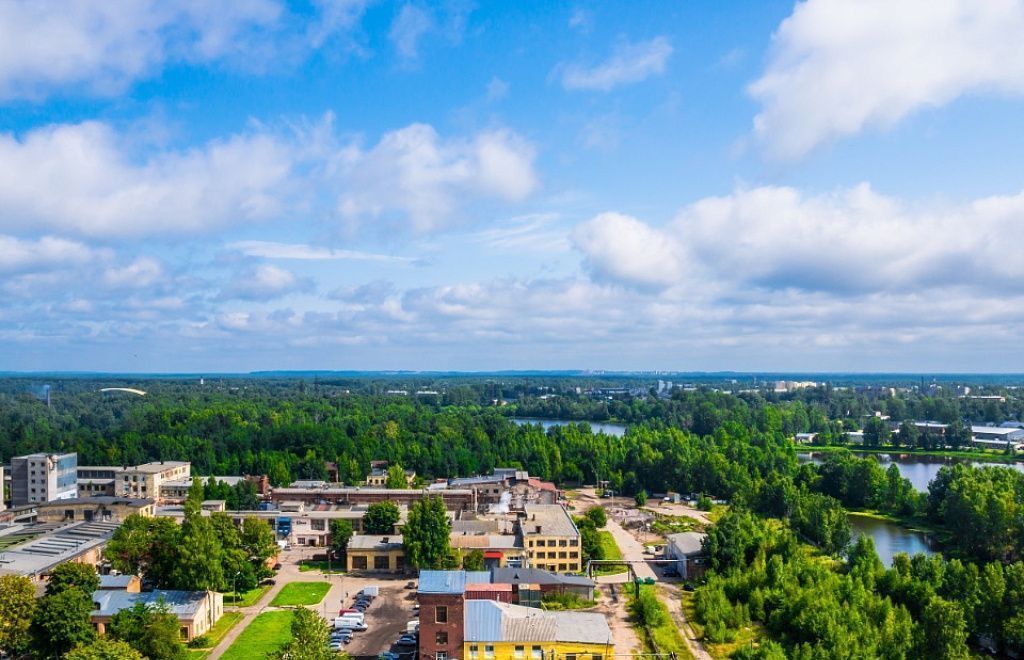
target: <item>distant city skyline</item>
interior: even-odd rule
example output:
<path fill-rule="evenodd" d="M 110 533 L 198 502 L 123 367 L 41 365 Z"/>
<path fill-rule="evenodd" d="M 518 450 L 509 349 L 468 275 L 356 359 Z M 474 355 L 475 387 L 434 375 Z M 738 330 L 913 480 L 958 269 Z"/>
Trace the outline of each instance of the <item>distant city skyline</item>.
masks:
<path fill-rule="evenodd" d="M 517 3 L 245 0 L 230 3 L 13 1 L 0 4 L 0 370 L 211 374 L 274 370 L 442 371 L 565 370 L 809 373 L 1024 373 L 1024 180 L 1019 162 L 1024 149 L 1024 2 L 818 0 L 747 3 Z"/>

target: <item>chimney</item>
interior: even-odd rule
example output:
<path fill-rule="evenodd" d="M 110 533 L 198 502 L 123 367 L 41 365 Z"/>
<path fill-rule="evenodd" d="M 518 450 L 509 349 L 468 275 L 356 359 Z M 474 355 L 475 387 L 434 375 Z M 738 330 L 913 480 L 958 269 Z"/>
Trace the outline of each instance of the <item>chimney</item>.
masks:
<path fill-rule="evenodd" d="M 535 528 L 535 533 L 540 534 L 542 530 L 542 526 L 540 525 L 536 525 Z"/>

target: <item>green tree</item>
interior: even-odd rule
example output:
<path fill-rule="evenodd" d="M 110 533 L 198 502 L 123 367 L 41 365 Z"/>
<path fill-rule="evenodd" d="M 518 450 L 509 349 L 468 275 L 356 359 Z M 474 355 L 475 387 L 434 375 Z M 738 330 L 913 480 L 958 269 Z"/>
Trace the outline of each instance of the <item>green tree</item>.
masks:
<path fill-rule="evenodd" d="M 243 520 L 239 537 L 241 547 L 253 561 L 261 565 L 268 559 L 276 555 L 279 549 L 276 540 L 275 533 L 268 522 L 252 516 L 247 516 Z"/>
<path fill-rule="evenodd" d="M 341 519 L 331 519 L 329 525 L 331 549 L 335 556 L 341 558 L 346 558 L 347 546 L 354 533 L 353 527 L 350 521 Z"/>
<path fill-rule="evenodd" d="M 485 566 L 483 550 L 475 549 L 465 554 L 462 559 L 462 568 L 467 571 L 483 571 Z"/>
<path fill-rule="evenodd" d="M 598 505 L 587 510 L 584 516 L 592 522 L 596 528 L 600 529 L 605 527 L 607 523 L 607 516 L 604 508 Z"/>
<path fill-rule="evenodd" d="M 399 465 L 395 464 L 390 466 L 387 471 L 385 487 L 389 489 L 404 489 L 408 487 L 404 469 Z"/>
<path fill-rule="evenodd" d="M 918 644 L 918 657 L 936 660 L 957 660 L 970 657 L 966 643 L 967 633 L 962 609 L 959 605 L 936 596 L 931 598 L 922 612 Z"/>
<path fill-rule="evenodd" d="M 128 643 L 143 655 L 151 660 L 178 660 L 187 656 L 187 651 L 180 638 L 178 619 L 162 600 L 154 604 L 137 603 L 130 608 L 123 609 L 112 617 L 107 631 L 110 636 Z"/>
<path fill-rule="evenodd" d="M 65 562 L 56 566 L 51 572 L 46 588 L 46 595 L 54 595 L 71 588 L 77 588 L 90 595 L 99 588 L 99 578 L 93 566 L 89 564 L 76 562 Z"/>
<path fill-rule="evenodd" d="M 421 499 L 410 507 L 407 522 L 403 530 L 404 551 L 406 563 L 413 568 L 424 569 L 437 569 L 442 567 L 451 553 L 450 540 L 451 526 L 443 500 L 438 496 L 431 496 Z"/>
<path fill-rule="evenodd" d="M 5 653 L 16 657 L 26 650 L 30 641 L 29 630 L 36 608 L 35 589 L 30 579 L 21 576 L 4 575 L 0 577 L 0 655 Z"/>
<path fill-rule="evenodd" d="M 280 660 L 338 660 L 338 655 L 329 649 L 329 628 L 327 623 L 319 614 L 312 610 L 300 607 L 295 609 L 291 627 L 291 640 L 274 656 Z"/>
<path fill-rule="evenodd" d="M 635 501 L 637 507 L 644 507 L 648 500 L 648 495 L 646 490 L 642 489 L 636 493 L 634 497 Z"/>
<path fill-rule="evenodd" d="M 40 599 L 31 625 L 32 650 L 42 657 L 62 657 L 77 645 L 90 643 L 95 637 L 95 631 L 90 620 L 92 605 L 91 595 L 75 588 L 70 588 L 56 594 L 45 596 Z"/>
<path fill-rule="evenodd" d="M 115 639 L 100 637 L 87 644 L 80 644 L 64 656 L 64 660 L 143 660 L 143 655 L 126 642 Z"/>
<path fill-rule="evenodd" d="M 890 436 L 890 430 L 887 422 L 879 417 L 872 415 L 865 422 L 863 431 L 864 443 L 867 446 L 877 447 L 887 443 Z"/>
<path fill-rule="evenodd" d="M 226 585 L 222 560 L 224 551 L 220 540 L 216 535 L 213 524 L 206 518 L 197 513 L 187 515 L 181 527 L 181 542 L 173 575 L 175 588 L 194 591 L 210 590 L 221 591 Z"/>
<path fill-rule="evenodd" d="M 363 527 L 366 534 L 390 534 L 394 532 L 394 528 L 400 519 L 400 512 L 398 507 L 393 501 L 385 501 L 374 503 L 369 505 L 363 519 Z"/>

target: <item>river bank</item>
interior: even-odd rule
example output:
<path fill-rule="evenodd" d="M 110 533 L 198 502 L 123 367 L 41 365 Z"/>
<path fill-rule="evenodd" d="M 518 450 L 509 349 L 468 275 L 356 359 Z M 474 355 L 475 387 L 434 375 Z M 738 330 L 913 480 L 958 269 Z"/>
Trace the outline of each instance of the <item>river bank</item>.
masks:
<path fill-rule="evenodd" d="M 844 450 L 860 454 L 875 454 L 898 455 L 945 458 L 981 462 L 985 463 L 1024 464 L 1024 455 L 1008 456 L 1004 453 L 985 450 L 970 450 L 966 451 L 950 450 L 927 450 L 890 446 L 872 447 L 871 448 L 829 445 L 795 445 L 796 451 L 800 453 L 824 453 L 839 452 Z"/>

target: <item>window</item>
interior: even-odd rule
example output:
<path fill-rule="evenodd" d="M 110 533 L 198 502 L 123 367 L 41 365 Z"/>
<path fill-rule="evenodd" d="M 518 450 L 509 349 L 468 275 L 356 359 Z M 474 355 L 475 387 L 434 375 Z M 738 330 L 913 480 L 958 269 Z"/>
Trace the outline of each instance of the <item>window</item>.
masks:
<path fill-rule="evenodd" d="M 565 660 L 576 660 L 577 656 L 576 654 L 567 654 L 564 656 Z"/>
<path fill-rule="evenodd" d="M 570 539 L 569 544 L 570 546 L 574 547 L 578 545 L 578 539 L 576 538 L 572 538 L 574 539 Z"/>
<path fill-rule="evenodd" d="M 558 553 L 558 558 L 561 559 L 566 559 L 567 557 L 566 558 L 567 553 L 563 551 Z"/>
<path fill-rule="evenodd" d="M 578 557 L 578 553 L 576 552 L 571 552 L 570 551 L 569 556 L 571 559 L 577 559 Z"/>
<path fill-rule="evenodd" d="M 567 546 L 567 542 L 565 539 L 561 539 L 560 541 L 559 539 L 559 547 L 565 547 Z"/>
<path fill-rule="evenodd" d="M 525 646 L 514 646 L 514 658 L 517 660 L 523 660 L 525 657 Z"/>
<path fill-rule="evenodd" d="M 485 645 L 484 656 L 485 660 L 493 660 L 494 656 L 494 646 L 489 644 Z"/>
<path fill-rule="evenodd" d="M 567 564 L 559 564 L 559 571 L 563 572 L 567 570 L 566 565 Z"/>
<path fill-rule="evenodd" d="M 592 660 L 604 660 L 603 656 L 600 654 L 593 654 L 592 656 Z"/>
<path fill-rule="evenodd" d="M 438 660 L 447 660 L 447 652 L 443 651 L 438 651 L 435 655 L 435 659 Z"/>
<path fill-rule="evenodd" d="M 543 649 L 539 646 L 532 646 L 531 653 L 531 660 L 543 660 Z"/>
<path fill-rule="evenodd" d="M 479 654 L 479 650 L 478 645 L 474 644 L 469 646 L 469 660 L 478 660 Z"/>
<path fill-rule="evenodd" d="M 448 623 L 448 614 L 446 606 L 435 606 L 435 623 Z"/>
<path fill-rule="evenodd" d="M 388 570 L 390 565 L 389 557 L 386 555 L 382 556 L 378 555 L 374 557 L 374 570 Z"/>
<path fill-rule="evenodd" d="M 435 641 L 437 645 L 442 646 L 446 646 L 448 643 L 448 633 L 445 631 L 437 631 L 435 637 Z"/>

